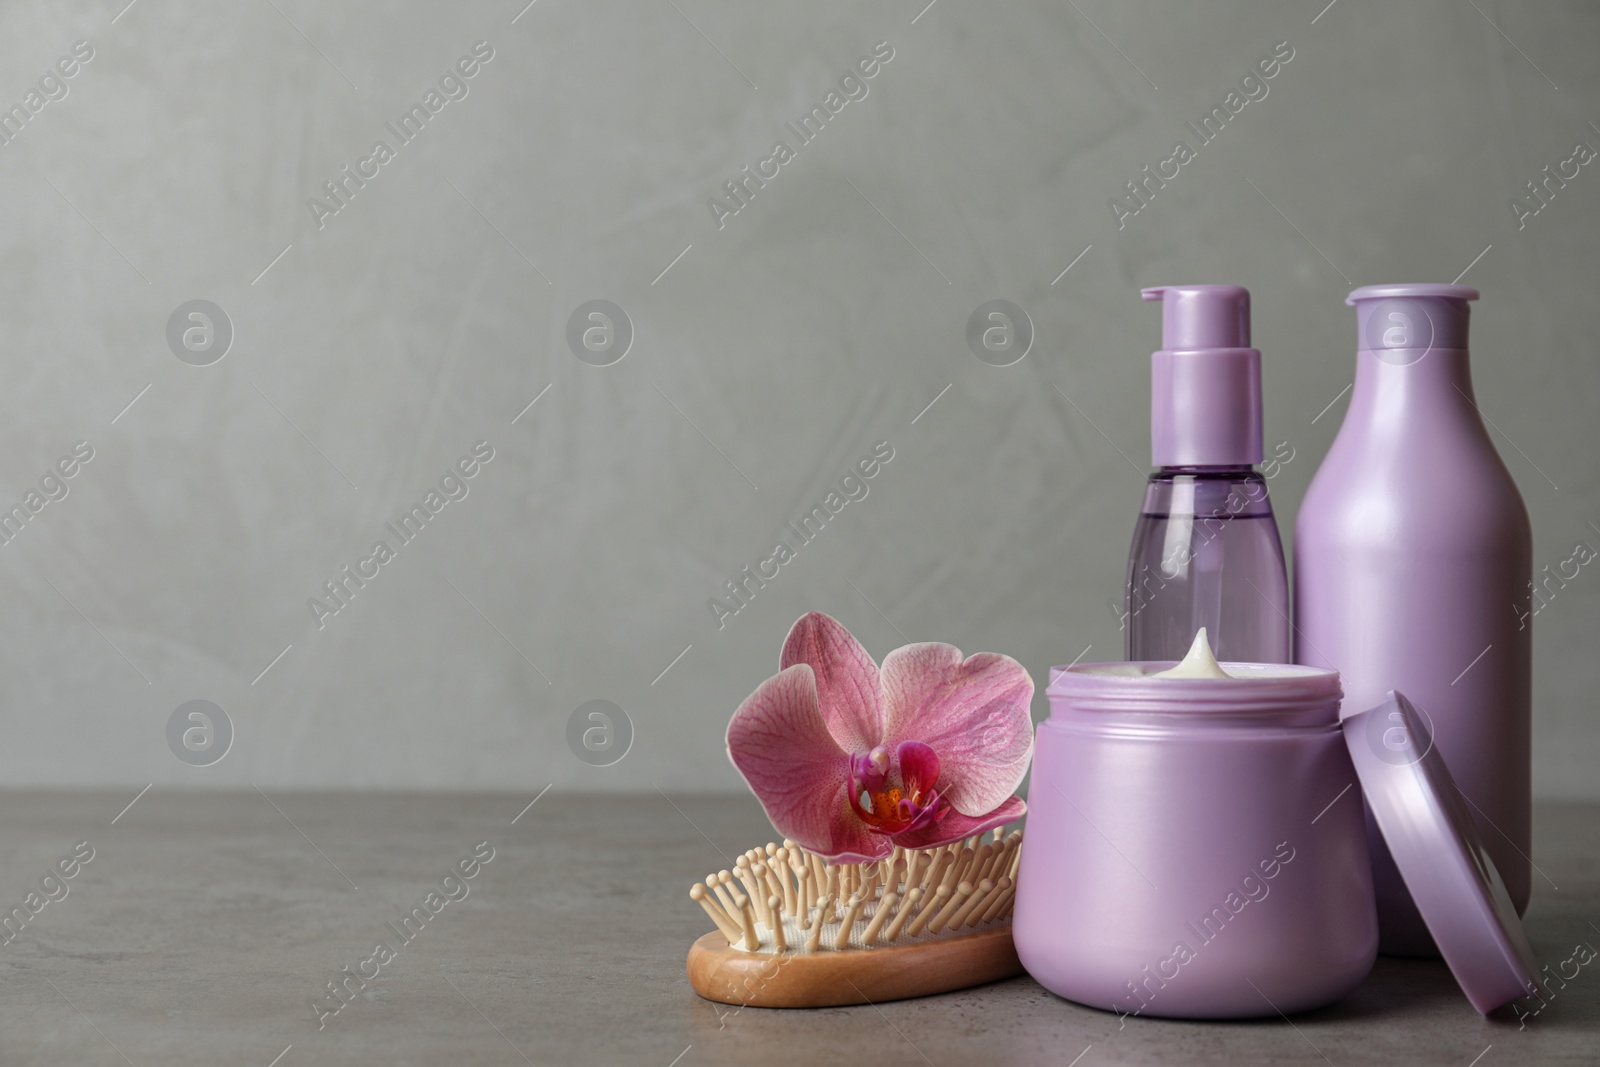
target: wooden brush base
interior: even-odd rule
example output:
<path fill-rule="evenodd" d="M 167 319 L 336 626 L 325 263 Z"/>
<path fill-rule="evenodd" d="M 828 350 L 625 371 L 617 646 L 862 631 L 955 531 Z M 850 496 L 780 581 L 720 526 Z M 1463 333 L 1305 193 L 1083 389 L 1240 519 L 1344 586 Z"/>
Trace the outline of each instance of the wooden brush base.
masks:
<path fill-rule="evenodd" d="M 1023 974 L 1009 923 L 974 933 L 920 943 L 838 951 L 755 953 L 732 949 L 723 935 L 713 931 L 696 940 L 687 957 L 687 975 L 692 988 L 703 998 L 732 1005 L 783 1008 L 820 1007 L 875 1003 L 944 993 Z"/>

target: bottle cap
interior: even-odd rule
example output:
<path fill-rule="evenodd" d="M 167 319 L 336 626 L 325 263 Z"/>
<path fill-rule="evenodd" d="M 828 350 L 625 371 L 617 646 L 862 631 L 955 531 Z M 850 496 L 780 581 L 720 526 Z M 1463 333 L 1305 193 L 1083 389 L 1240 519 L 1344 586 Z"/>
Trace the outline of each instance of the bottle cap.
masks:
<path fill-rule="evenodd" d="M 1357 308 L 1360 334 L 1359 350 L 1380 353 L 1398 351 L 1423 354 L 1432 349 L 1468 349 L 1469 301 L 1480 298 L 1477 290 L 1469 286 L 1438 284 L 1398 284 L 1361 287 L 1350 293 L 1345 302 Z M 1414 362 L 1418 355 L 1404 362 Z"/>
<path fill-rule="evenodd" d="M 1488 853 L 1465 802 L 1419 713 L 1402 693 L 1391 691 L 1381 705 L 1343 717 L 1342 727 L 1371 816 L 1379 828 L 1412 897 L 1450 970 L 1475 1008 L 1483 1015 L 1521 996 L 1537 994 L 1538 966 L 1505 885 Z"/>
<path fill-rule="evenodd" d="M 1250 347 L 1250 296 L 1245 287 L 1228 285 L 1180 285 L 1143 289 L 1143 299 L 1163 302 L 1163 347 L 1152 355 L 1151 433 L 1154 466 L 1212 466 L 1253 465 L 1263 459 L 1259 350 Z"/>

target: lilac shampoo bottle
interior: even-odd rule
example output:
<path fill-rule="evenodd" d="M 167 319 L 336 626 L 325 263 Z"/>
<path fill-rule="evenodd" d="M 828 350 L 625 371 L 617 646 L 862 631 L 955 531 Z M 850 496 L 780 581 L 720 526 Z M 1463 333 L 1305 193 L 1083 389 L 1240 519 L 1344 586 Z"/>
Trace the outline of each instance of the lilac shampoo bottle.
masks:
<path fill-rule="evenodd" d="M 1346 301 L 1358 309 L 1360 338 L 1353 392 L 1346 417 L 1300 508 L 1295 538 L 1296 662 L 1340 670 L 1346 716 L 1380 704 L 1390 690 L 1402 690 L 1430 723 L 1434 742 L 1466 799 L 1483 840 L 1519 914 L 1525 910 L 1531 889 L 1531 631 L 1526 610 L 1531 572 L 1531 535 L 1527 512 L 1515 484 L 1488 436 L 1474 399 L 1467 341 L 1471 288 L 1457 285 L 1399 285 L 1358 288 Z M 1438 955 L 1369 811 L 1367 821 L 1380 925 L 1380 951 L 1396 955 Z"/>
<path fill-rule="evenodd" d="M 1288 585 L 1282 548 L 1265 481 L 1255 467 L 1263 458 L 1259 351 L 1250 347 L 1250 297 L 1240 286 L 1194 285 L 1145 289 L 1142 297 L 1163 304 L 1163 345 L 1152 356 L 1152 463 L 1159 469 L 1150 476 L 1130 552 L 1122 617 L 1126 657 L 1131 660 L 1182 660 L 1201 627 L 1210 635 L 1219 660 L 1287 663 L 1291 656 Z"/>

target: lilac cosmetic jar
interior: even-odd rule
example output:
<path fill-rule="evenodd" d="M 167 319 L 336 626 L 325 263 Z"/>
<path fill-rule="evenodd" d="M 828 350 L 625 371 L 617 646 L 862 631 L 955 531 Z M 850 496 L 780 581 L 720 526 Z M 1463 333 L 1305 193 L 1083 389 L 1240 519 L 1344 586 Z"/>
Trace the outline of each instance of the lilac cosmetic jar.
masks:
<path fill-rule="evenodd" d="M 1242 1018 L 1293 1013 L 1335 1002 L 1366 978 L 1377 952 L 1377 927 L 1360 788 L 1339 720 L 1340 682 L 1333 670 L 1282 664 L 1223 663 L 1231 678 L 1155 678 L 1171 661 L 1085 665 L 1051 669 L 1050 718 L 1039 724 L 1015 906 L 1014 939 L 1023 965 L 1045 988 L 1078 1003 L 1123 1014 L 1191 1018 Z"/>

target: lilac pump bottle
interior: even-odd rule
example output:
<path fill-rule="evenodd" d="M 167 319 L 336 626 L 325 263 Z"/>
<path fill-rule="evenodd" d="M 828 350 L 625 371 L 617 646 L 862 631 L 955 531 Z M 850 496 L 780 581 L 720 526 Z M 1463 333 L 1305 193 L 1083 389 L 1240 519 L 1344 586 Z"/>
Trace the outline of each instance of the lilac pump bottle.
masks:
<path fill-rule="evenodd" d="M 1346 301 L 1358 309 L 1360 338 L 1353 392 L 1346 417 L 1300 508 L 1295 540 L 1296 662 L 1340 670 L 1346 716 L 1380 704 L 1389 690 L 1402 690 L 1431 724 L 1434 742 L 1462 793 L 1518 913 L 1528 905 L 1531 877 L 1530 752 L 1531 632 L 1526 611 L 1531 571 L 1530 525 L 1521 496 L 1488 436 L 1474 399 L 1467 341 L 1471 288 L 1453 285 L 1398 285 L 1357 288 Z M 1438 955 L 1369 811 L 1368 830 L 1380 924 L 1380 951 L 1397 955 Z"/>
<path fill-rule="evenodd" d="M 1122 616 L 1126 657 L 1131 660 L 1182 660 L 1200 627 L 1206 627 L 1219 660 L 1288 663 L 1290 656 L 1288 588 L 1284 557 L 1264 478 L 1253 467 L 1263 459 L 1259 350 L 1250 347 L 1249 291 L 1240 286 L 1196 285 L 1145 289 L 1142 297 L 1163 304 L 1163 346 L 1152 355 L 1152 464 L 1159 468 L 1150 478 L 1130 551 Z"/>

